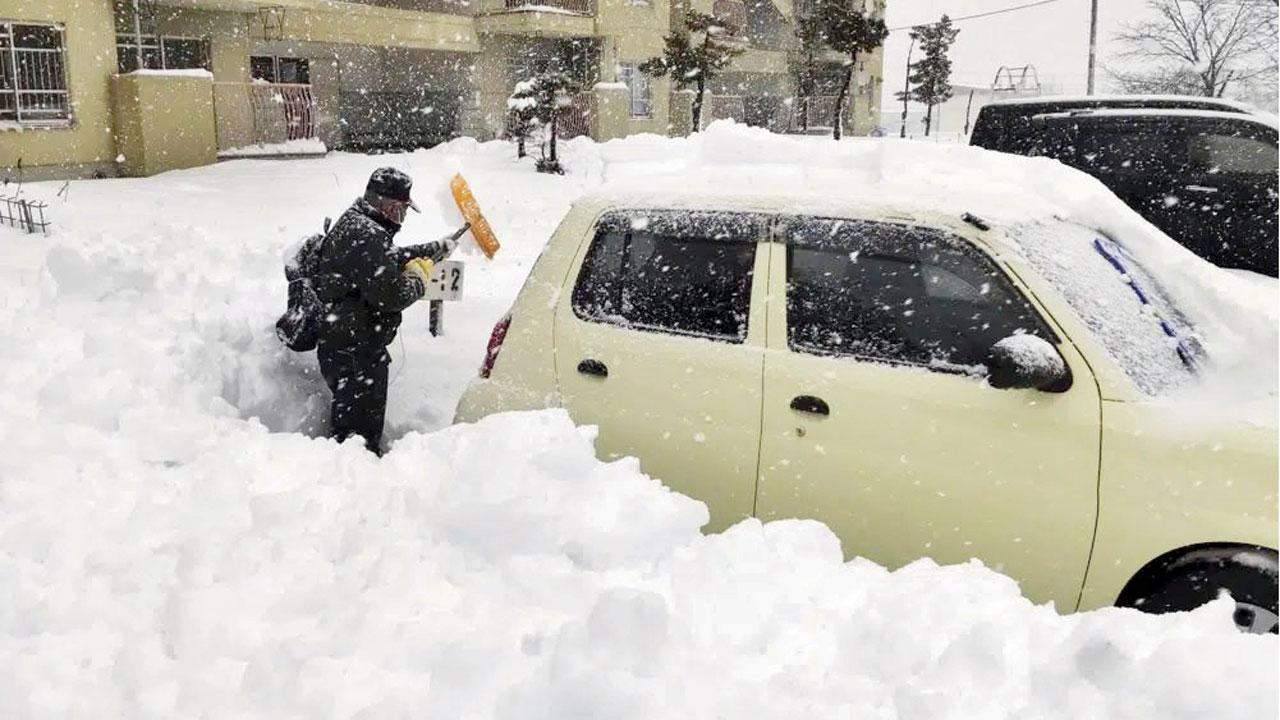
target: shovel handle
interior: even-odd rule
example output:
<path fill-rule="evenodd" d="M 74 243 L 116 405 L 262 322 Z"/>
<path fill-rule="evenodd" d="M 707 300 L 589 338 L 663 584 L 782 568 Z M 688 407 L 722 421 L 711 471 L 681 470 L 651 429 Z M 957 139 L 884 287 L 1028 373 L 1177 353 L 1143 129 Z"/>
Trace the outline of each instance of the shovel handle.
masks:
<path fill-rule="evenodd" d="M 451 234 L 450 238 L 456 241 L 471 228 L 471 223 L 467 222 L 460 228 Z"/>

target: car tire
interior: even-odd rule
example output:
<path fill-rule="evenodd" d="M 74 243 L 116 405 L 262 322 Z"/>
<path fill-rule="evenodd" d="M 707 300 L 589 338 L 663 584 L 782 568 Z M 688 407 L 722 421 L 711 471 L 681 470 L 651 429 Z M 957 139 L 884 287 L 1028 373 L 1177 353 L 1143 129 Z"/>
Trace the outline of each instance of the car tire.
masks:
<path fill-rule="evenodd" d="M 1233 620 L 1243 632 L 1277 634 L 1280 628 L 1277 623 L 1277 609 L 1278 592 L 1274 550 L 1269 557 L 1263 556 L 1260 563 L 1241 562 L 1229 554 L 1192 553 L 1167 564 L 1163 576 L 1116 603 L 1152 613 L 1161 613 L 1193 610 L 1217 598 L 1225 589 L 1238 604 Z M 1270 572 L 1265 566 L 1270 561 Z"/>

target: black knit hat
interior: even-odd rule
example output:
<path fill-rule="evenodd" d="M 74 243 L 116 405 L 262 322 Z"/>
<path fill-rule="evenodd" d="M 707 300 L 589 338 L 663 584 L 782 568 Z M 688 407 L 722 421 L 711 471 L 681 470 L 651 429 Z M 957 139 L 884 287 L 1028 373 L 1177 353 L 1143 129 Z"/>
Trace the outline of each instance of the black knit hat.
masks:
<path fill-rule="evenodd" d="M 395 168 L 389 167 L 384 167 L 376 170 L 371 175 L 366 188 L 366 193 L 376 195 L 390 199 L 408 203 L 414 211 L 421 212 L 415 203 L 411 200 L 410 193 L 412 186 L 412 180 L 407 174 Z"/>

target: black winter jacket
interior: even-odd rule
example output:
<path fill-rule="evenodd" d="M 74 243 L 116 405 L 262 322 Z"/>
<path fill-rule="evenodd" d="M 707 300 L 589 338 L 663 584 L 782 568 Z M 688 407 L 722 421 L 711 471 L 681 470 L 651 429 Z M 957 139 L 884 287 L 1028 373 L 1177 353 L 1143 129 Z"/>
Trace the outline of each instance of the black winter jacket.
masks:
<path fill-rule="evenodd" d="M 394 339 L 401 322 L 401 312 L 423 296 L 425 289 L 417 278 L 403 273 L 404 264 L 414 257 L 423 257 L 438 261 L 444 258 L 445 246 L 437 242 L 401 247 L 394 245 L 393 239 L 401 227 L 384 217 L 363 199 L 359 199 L 339 217 L 323 241 L 319 256 L 318 269 L 313 284 L 326 312 L 320 325 L 319 342 L 322 349 L 342 351 L 369 356 L 379 355 Z"/>

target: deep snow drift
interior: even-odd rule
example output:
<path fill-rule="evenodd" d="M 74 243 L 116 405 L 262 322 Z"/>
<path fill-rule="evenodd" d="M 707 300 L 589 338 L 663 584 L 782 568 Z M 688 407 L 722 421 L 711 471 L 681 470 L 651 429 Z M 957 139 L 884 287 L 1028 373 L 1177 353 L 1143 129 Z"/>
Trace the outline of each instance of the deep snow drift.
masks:
<path fill-rule="evenodd" d="M 972 161 L 978 151 L 865 141 L 796 140 L 722 125 L 692 141 L 642 137 L 606 144 L 568 143 L 568 177 L 537 176 L 504 145 L 458 141 L 432 151 L 380 158 L 340 155 L 317 161 L 241 161 L 149 179 L 71 183 L 62 202 L 53 183 L 26 190 L 52 202 L 56 234 L 47 240 L 0 229 L 0 439 L 0 716 L 9 717 L 515 718 L 816 717 L 904 718 L 1250 718 L 1276 715 L 1277 639 L 1236 634 L 1226 601 L 1190 614 L 1156 617 L 1114 610 L 1063 617 L 1023 600 L 1011 580 L 975 565 L 938 568 L 925 561 L 893 573 L 861 560 L 842 565 L 837 540 L 816 522 L 744 523 L 719 536 L 700 536 L 706 508 L 641 475 L 632 461 L 601 465 L 592 455 L 589 434 L 558 413 L 495 417 L 475 426 L 441 429 L 479 361 L 490 325 L 504 312 L 545 240 L 573 199 L 607 181 L 623 185 L 674 171 L 736 176 L 747 182 L 809 177 L 810 191 L 840 175 L 864 179 L 902 161 L 935 180 L 939 203 L 982 172 L 957 172 L 945 154 Z M 294 431 L 316 432 L 326 398 L 310 359 L 281 349 L 270 328 L 284 301 L 279 251 L 344 209 L 374 167 L 390 162 L 414 175 L 425 214 L 410 219 L 402 243 L 441 234 L 430 189 L 454 170 L 464 170 L 505 247 L 493 263 L 468 255 L 467 300 L 449 306 L 445 338 L 427 336 L 425 307 L 412 309 L 392 353 L 391 453 L 383 459 Z M 1170 253 L 1201 316 L 1256 303 L 1260 315 L 1225 325 L 1217 348 L 1269 321 L 1262 340 L 1275 344 L 1275 283 L 1239 281 L 1156 243 L 1150 253 Z M 1039 206 L 1010 209 L 1019 217 L 1085 211 L 1103 201 L 1079 179 Z M 1011 183 L 1060 171 L 1028 160 Z M 807 169 L 786 165 L 781 154 L 790 143 L 812 161 Z M 1105 205 L 1099 216 L 1121 225 L 1139 222 Z"/>

